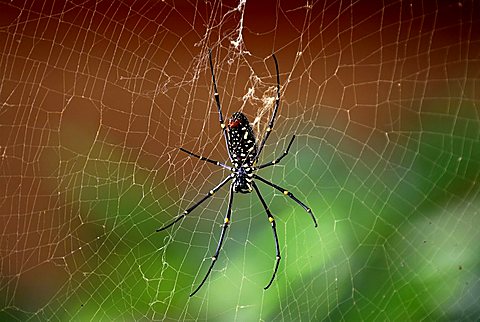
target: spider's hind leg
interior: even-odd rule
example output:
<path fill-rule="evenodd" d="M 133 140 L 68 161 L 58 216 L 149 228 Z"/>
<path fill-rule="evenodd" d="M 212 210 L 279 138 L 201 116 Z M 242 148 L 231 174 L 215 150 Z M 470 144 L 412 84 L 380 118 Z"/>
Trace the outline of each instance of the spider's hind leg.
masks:
<path fill-rule="evenodd" d="M 190 295 L 190 297 L 196 294 L 206 281 L 212 270 L 217 260 L 222 246 L 224 241 L 226 231 L 229 226 L 230 222 L 232 205 L 233 201 L 233 196 L 234 192 L 233 188 L 233 184 L 231 184 L 230 189 L 229 201 L 227 211 L 222 228 L 221 234 L 220 237 L 215 253 L 212 257 L 211 260 L 212 260 L 209 268 L 206 274 L 201 282 L 196 288 Z"/>
<path fill-rule="evenodd" d="M 303 208 L 311 217 L 314 223 L 315 227 L 319 227 L 318 226 L 315 216 L 313 214 L 312 210 L 305 204 L 293 195 L 292 193 L 285 189 L 261 177 L 255 174 L 254 175 L 254 179 L 257 179 L 281 192 L 286 196 L 290 198 Z"/>
<path fill-rule="evenodd" d="M 179 215 L 173 220 L 168 224 L 160 228 L 156 229 L 156 233 L 164 230 L 172 226 L 179 221 L 196 208 L 206 200 L 208 199 L 223 186 L 235 176 L 231 174 L 227 177 L 221 182 L 211 190 L 202 198 Z"/>
<path fill-rule="evenodd" d="M 278 237 L 276 229 L 276 224 L 274 218 L 269 209 L 258 188 L 254 181 L 252 184 L 262 204 L 268 217 L 268 220 L 271 224 L 273 232 L 275 242 L 276 252 L 276 260 L 274 270 L 271 278 L 268 284 L 264 288 L 265 290 L 269 288 L 274 280 L 278 269 L 281 257 L 280 252 Z"/>

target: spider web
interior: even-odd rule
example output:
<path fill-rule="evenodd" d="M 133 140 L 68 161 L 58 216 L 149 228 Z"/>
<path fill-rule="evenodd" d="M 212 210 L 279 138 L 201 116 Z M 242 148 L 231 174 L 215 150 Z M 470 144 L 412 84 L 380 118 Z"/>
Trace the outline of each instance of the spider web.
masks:
<path fill-rule="evenodd" d="M 19 1 L 0 2 L 1 73 L 0 94 L 0 278 L 0 320 L 300 320 L 359 320 L 480 319 L 480 295 L 480 187 L 480 5 L 478 1 L 257 1 L 221 2 L 217 1 Z M 314 210 L 320 225 L 316 230 L 308 215 L 296 204 L 259 182 L 260 188 L 277 221 L 282 258 L 275 283 L 264 291 L 273 270 L 275 251 L 270 225 L 258 199 L 253 195 L 235 195 L 231 225 L 218 261 L 204 287 L 192 299 L 187 296 L 204 277 L 217 243 L 227 204 L 226 186 L 170 230 L 155 234 L 155 229 L 168 222 L 228 175 L 225 171 L 179 152 L 179 146 L 225 163 L 228 157 L 219 127 L 208 64 L 208 48 L 212 49 L 219 91 L 225 117 L 238 110 L 248 115 L 259 138 L 272 112 L 276 84 L 273 51 L 279 60 L 282 96 L 277 121 L 260 161 L 267 162 L 280 155 L 293 134 L 298 135 L 288 156 L 277 166 L 262 170 L 262 176 L 291 191 Z"/>

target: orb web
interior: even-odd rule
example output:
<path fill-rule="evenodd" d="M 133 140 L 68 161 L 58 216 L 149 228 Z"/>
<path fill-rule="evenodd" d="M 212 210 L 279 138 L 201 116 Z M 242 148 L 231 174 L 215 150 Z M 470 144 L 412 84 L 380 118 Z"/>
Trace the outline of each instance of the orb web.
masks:
<path fill-rule="evenodd" d="M 326 1 L 295 1 L 257 2 L 242 0 L 238 2 L 100 1 L 4 2 L 0 4 L 1 69 L 0 96 L 0 272 L 0 316 L 2 320 L 116 320 L 300 320 L 363 320 L 476 319 L 480 316 L 479 231 L 480 116 L 479 111 L 480 5 L 478 1 L 380 2 Z M 269 290 L 263 291 L 274 266 L 275 250 L 271 229 L 259 199 L 252 195 L 235 195 L 232 222 L 217 264 L 203 288 L 192 298 L 187 297 L 203 277 L 215 250 L 227 204 L 228 188 L 224 188 L 171 229 L 156 234 L 155 229 L 171 220 L 222 180 L 226 171 L 183 154 L 179 147 L 222 162 L 229 162 L 218 120 L 208 63 L 208 49 L 212 49 L 219 92 L 225 119 L 238 110 L 248 116 L 259 138 L 264 133 L 274 105 L 276 76 L 271 54 L 275 52 L 280 66 L 281 100 L 277 121 L 260 161 L 268 162 L 281 154 L 294 133 L 297 137 L 287 157 L 277 166 L 262 170 L 261 175 L 292 192 L 314 210 L 320 226 L 315 229 L 308 215 L 297 205 L 259 181 L 258 185 L 276 219 L 282 258 L 277 276 Z"/>

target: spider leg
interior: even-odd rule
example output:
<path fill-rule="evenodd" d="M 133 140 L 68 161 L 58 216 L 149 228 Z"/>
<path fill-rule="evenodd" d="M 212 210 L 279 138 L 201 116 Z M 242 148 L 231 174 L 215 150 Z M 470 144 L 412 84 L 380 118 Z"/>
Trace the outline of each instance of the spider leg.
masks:
<path fill-rule="evenodd" d="M 214 95 L 218 111 L 220 127 L 222 128 L 223 135 L 225 139 L 227 150 L 230 160 L 232 160 L 232 157 L 229 148 L 229 140 L 228 135 L 221 108 L 220 100 L 215 77 L 212 59 L 212 52 L 210 48 L 209 51 L 209 60 L 213 83 L 214 89 Z"/>
<path fill-rule="evenodd" d="M 299 205 L 308 213 L 309 213 L 311 217 L 314 222 L 315 227 L 318 227 L 317 221 L 310 208 L 298 199 L 290 192 L 287 190 L 269 181 L 255 174 L 254 173 L 253 177 L 274 188 L 280 191 L 285 195 L 289 197 L 293 200 Z"/>
<path fill-rule="evenodd" d="M 231 167 L 224 164 L 218 161 L 213 160 L 196 154 L 187 150 L 183 148 L 180 148 L 181 151 L 186 153 L 191 156 L 195 157 L 203 161 L 205 161 L 216 165 L 229 170 L 232 171 L 234 170 Z"/>
<path fill-rule="evenodd" d="M 210 266 L 206 274 L 201 282 L 196 288 L 190 295 L 190 297 L 197 293 L 199 290 L 204 284 L 212 270 L 218 258 L 222 245 L 224 241 L 226 231 L 230 223 L 231 212 L 233 200 L 233 184 L 231 184 L 230 189 L 229 201 L 227 211 L 222 228 L 222 229 L 220 237 L 215 253 L 212 257 L 211 259 L 212 259 Z"/>
<path fill-rule="evenodd" d="M 281 156 L 274 160 L 256 167 L 256 169 L 261 169 L 278 163 L 287 155 L 292 144 L 295 138 L 295 135 L 293 135 L 286 149 Z"/>
<path fill-rule="evenodd" d="M 273 113 L 268 125 L 265 135 L 260 145 L 257 153 L 255 157 L 255 160 L 259 160 L 258 159 L 263 148 L 268 138 L 273 127 L 277 112 L 279 107 L 280 97 L 280 82 L 279 71 L 278 62 L 276 58 L 275 54 L 272 54 L 273 59 L 274 59 L 276 71 L 277 87 L 277 96 L 275 101 L 275 105 Z"/>
<path fill-rule="evenodd" d="M 206 200 L 209 198 L 223 186 L 234 177 L 234 174 L 231 174 L 211 190 L 202 198 L 175 218 L 172 222 L 160 228 L 156 229 L 156 233 L 164 230 L 170 227 L 179 221 L 196 208 Z"/>
<path fill-rule="evenodd" d="M 274 270 L 271 278 L 268 284 L 264 288 L 265 290 L 269 288 L 274 280 L 279 266 L 280 258 L 281 260 L 278 238 L 276 228 L 276 223 L 273 216 L 270 211 L 257 186 L 254 181 L 252 184 L 260 201 L 262 204 L 268 217 L 268 219 L 271 224 L 275 241 L 276 253 L 276 260 Z"/>

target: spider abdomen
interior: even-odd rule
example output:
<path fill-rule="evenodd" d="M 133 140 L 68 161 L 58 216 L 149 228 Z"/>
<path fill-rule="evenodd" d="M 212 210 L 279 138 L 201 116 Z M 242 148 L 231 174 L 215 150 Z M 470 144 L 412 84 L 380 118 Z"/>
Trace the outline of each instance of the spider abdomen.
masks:
<path fill-rule="evenodd" d="M 253 176 L 253 169 L 258 149 L 255 136 L 252 128 L 246 116 L 240 112 L 235 112 L 229 120 L 228 126 L 229 144 L 228 146 L 232 160 L 231 160 L 235 168 L 234 189 L 235 192 L 248 193 L 252 191 L 251 183 Z"/>
<path fill-rule="evenodd" d="M 229 148 L 232 159 L 232 163 L 238 168 L 247 165 L 252 168 L 257 154 L 257 148 L 256 139 L 252 127 L 251 127 L 247 118 L 242 112 L 236 112 L 231 117 L 228 124 L 229 144 L 228 148 Z"/>

